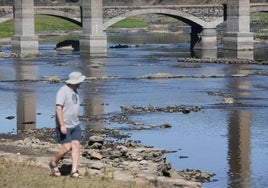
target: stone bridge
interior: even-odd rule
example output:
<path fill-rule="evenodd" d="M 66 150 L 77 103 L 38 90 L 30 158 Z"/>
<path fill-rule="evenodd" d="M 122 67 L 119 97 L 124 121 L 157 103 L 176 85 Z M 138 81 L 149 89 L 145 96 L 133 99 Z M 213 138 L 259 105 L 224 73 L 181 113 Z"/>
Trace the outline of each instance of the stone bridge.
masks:
<path fill-rule="evenodd" d="M 141 7 L 129 6 L 104 6 L 103 11 L 104 29 L 106 30 L 107 28 L 115 23 L 128 17 L 145 14 L 160 14 L 176 18 L 191 25 L 194 23 L 203 27 L 210 26 L 208 25 L 214 26 L 219 24 L 223 22 L 224 18 L 224 6 L 215 4 L 210 5 L 193 5 L 161 6 L 145 6 Z M 80 5 L 68 5 L 66 6 L 34 6 L 34 12 L 35 14 L 55 16 L 69 21 L 81 26 L 81 9 Z M 14 18 L 14 11 L 12 6 L 0 6 L 0 24 L 6 21 Z M 250 4 L 250 13 L 261 12 L 268 12 L 268 3 L 256 3 L 254 4 Z"/>
<path fill-rule="evenodd" d="M 103 6 L 103 14 L 104 30 L 115 23 L 128 17 L 140 15 L 145 14 L 160 14 L 176 18 L 191 25 L 194 23 L 204 27 L 211 25 L 213 27 L 223 22 L 223 5 L 190 5 L 176 6 L 145 6 L 141 7 L 129 6 Z M 76 24 L 81 26 L 81 10 L 80 6 L 38 6 L 34 7 L 34 14 L 48 15 L 62 18 L 70 21 Z M 0 23 L 4 22 L 14 17 L 14 12 L 13 7 L 9 6 L 0 7 Z"/>
<path fill-rule="evenodd" d="M 226 6 L 217 4 L 199 5 L 155 6 L 144 6 L 140 7 L 136 6 L 103 6 L 101 0 L 85 0 L 83 5 L 75 4 L 64 6 L 52 6 L 48 7 L 42 6 L 38 7 L 34 7 L 34 12 L 31 14 L 41 14 L 59 17 L 70 21 L 81 26 L 84 31 L 84 37 L 91 41 L 90 44 L 94 46 L 98 42 L 102 41 L 103 45 L 105 46 L 106 35 L 105 30 L 110 26 L 119 21 L 131 16 L 146 14 L 160 14 L 175 18 L 191 26 L 192 30 L 191 35 L 191 49 L 200 46 L 204 49 L 217 49 L 216 27 L 227 19 L 226 15 Z M 236 2 L 230 3 L 229 10 L 231 12 L 231 8 L 238 12 L 235 17 L 235 13 L 231 13 L 230 19 L 235 19 L 236 24 L 238 19 L 237 15 L 243 18 L 246 15 L 247 20 L 251 12 L 259 12 L 268 11 L 268 3 L 264 4 L 249 4 L 248 0 L 232 0 Z M 11 7 L 0 7 L 0 22 L 3 22 L 14 17 L 16 14 L 16 5 L 15 8 Z M 241 33 L 248 33 L 249 31 L 246 27 L 244 31 L 238 31 Z M 92 43 L 92 36 L 94 36 L 97 41 Z M 234 23 L 232 23 L 230 27 L 234 30 Z M 241 6 L 245 12 L 241 13 L 240 8 Z M 83 44 L 83 35 L 82 37 L 82 41 L 79 42 Z M 89 44 L 85 45 L 90 48 Z M 25 2 L 32 0 L 24 0 Z M 25 8 L 30 12 L 30 9 Z M 246 3 L 246 10 L 245 7 L 245 1 Z M 245 23 L 248 24 L 249 20 Z"/>

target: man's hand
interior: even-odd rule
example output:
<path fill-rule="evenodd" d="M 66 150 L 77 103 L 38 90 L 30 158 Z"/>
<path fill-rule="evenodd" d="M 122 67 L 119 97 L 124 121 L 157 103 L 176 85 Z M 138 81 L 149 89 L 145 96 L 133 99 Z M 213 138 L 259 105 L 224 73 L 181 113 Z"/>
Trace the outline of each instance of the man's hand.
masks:
<path fill-rule="evenodd" d="M 62 134 L 67 134 L 67 128 L 64 126 L 60 126 L 60 130 Z"/>

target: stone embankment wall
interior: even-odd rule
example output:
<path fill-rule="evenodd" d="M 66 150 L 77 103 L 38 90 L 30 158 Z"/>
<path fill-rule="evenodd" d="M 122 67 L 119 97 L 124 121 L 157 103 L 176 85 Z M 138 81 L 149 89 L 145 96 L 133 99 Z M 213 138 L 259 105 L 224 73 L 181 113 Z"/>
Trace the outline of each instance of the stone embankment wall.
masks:
<path fill-rule="evenodd" d="M 0 17 L 4 16 L 13 12 L 13 8 L 9 6 L 5 6 L 7 7 L 0 7 Z"/>

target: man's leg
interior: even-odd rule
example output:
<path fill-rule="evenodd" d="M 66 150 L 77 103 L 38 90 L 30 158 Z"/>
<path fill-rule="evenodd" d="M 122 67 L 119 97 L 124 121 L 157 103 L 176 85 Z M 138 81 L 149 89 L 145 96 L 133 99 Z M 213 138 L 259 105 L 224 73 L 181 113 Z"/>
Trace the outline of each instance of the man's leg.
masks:
<path fill-rule="evenodd" d="M 57 152 L 53 160 L 51 162 L 50 160 L 49 166 L 51 170 L 51 175 L 54 176 L 58 177 L 62 175 L 61 174 L 58 168 L 58 163 L 67 152 L 70 151 L 71 147 L 71 143 L 65 143 L 67 144 L 63 144 L 61 149 Z"/>
<path fill-rule="evenodd" d="M 69 152 L 72 148 L 72 144 L 70 143 L 66 143 L 64 144 L 63 144 L 61 148 L 56 154 L 54 160 L 55 164 L 56 164 L 63 158 L 65 154 Z"/>
<path fill-rule="evenodd" d="M 71 152 L 72 156 L 72 170 L 71 172 L 73 173 L 77 171 L 78 169 L 78 163 L 80 155 L 80 141 L 76 140 L 74 140 L 71 142 L 72 154 Z"/>

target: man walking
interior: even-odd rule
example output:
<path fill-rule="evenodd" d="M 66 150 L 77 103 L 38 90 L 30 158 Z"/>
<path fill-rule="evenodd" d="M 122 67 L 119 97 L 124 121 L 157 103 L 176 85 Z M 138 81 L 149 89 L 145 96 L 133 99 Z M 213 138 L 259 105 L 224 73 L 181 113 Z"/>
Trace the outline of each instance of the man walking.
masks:
<path fill-rule="evenodd" d="M 62 145 L 61 149 L 57 152 L 53 160 L 49 164 L 51 171 L 51 175 L 59 177 L 61 174 L 58 168 L 58 162 L 71 150 L 72 161 L 72 165 L 71 176 L 73 178 L 79 178 L 81 177 L 78 171 L 78 162 L 80 155 L 81 129 L 79 123 L 79 118 L 78 118 L 80 106 L 80 100 L 77 91 L 81 83 L 85 80 L 85 76 L 78 72 L 73 72 L 69 74 L 69 78 L 70 79 L 66 80 L 66 85 L 63 86 L 58 90 L 56 98 L 56 127 L 57 139 Z"/>

